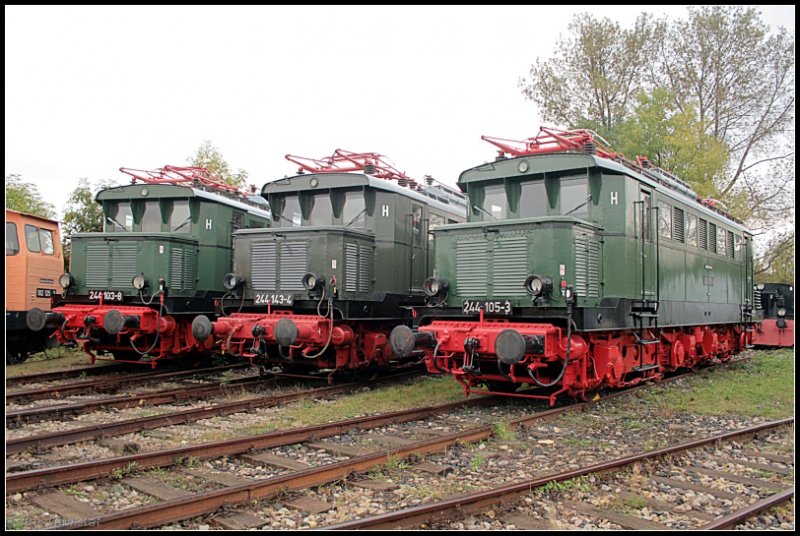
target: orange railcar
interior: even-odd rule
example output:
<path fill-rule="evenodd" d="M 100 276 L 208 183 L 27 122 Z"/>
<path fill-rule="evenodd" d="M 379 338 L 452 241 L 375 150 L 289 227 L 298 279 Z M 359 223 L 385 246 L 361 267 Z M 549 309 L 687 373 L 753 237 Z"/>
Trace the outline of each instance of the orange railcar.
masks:
<path fill-rule="evenodd" d="M 55 339 L 51 338 L 52 330 L 45 330 L 35 333 L 27 328 L 26 319 L 28 311 L 35 306 L 46 311 L 50 309 L 51 296 L 58 291 L 58 277 L 65 271 L 58 222 L 6 208 L 6 228 L 5 232 L 6 254 L 5 295 L 6 327 L 6 364 L 22 362 L 31 354 L 38 352 L 55 343 Z"/>

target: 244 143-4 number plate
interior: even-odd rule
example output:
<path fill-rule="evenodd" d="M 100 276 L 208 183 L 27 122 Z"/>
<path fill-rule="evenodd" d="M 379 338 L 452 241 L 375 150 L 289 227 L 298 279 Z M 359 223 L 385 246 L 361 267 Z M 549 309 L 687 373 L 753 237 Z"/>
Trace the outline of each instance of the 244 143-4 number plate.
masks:
<path fill-rule="evenodd" d="M 103 301 L 108 302 L 123 302 L 123 295 L 121 291 L 113 291 L 93 290 L 89 292 L 89 300 L 100 300 L 102 296 Z"/>
<path fill-rule="evenodd" d="M 259 304 L 267 305 L 268 303 L 272 305 L 286 305 L 291 306 L 293 303 L 293 298 L 291 294 L 281 294 L 259 293 L 254 294 L 254 303 L 258 305 Z"/>
<path fill-rule="evenodd" d="M 508 316 L 512 314 L 512 303 L 508 300 L 496 300 L 492 301 L 484 300 L 464 300 L 462 308 L 463 315 L 478 315 L 482 309 L 485 314 Z"/>

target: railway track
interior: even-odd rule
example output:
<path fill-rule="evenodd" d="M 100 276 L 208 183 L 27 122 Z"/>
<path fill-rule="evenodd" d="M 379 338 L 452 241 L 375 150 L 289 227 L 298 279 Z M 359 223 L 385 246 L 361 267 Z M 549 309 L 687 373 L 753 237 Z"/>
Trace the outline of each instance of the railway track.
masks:
<path fill-rule="evenodd" d="M 360 383 L 347 383 L 339 385 L 313 389 L 305 389 L 297 392 L 272 396 L 250 398 L 245 400 L 204 406 L 197 408 L 116 422 L 96 424 L 75 429 L 11 439 L 6 441 L 6 454 L 19 453 L 28 450 L 37 450 L 115 436 L 200 420 L 284 404 L 301 399 L 311 399 L 331 396 L 354 391 L 364 385 Z M 408 372 L 384 378 L 380 381 L 390 381 L 409 376 Z"/>
<path fill-rule="evenodd" d="M 514 510 L 508 506 L 538 488 L 591 475 L 601 475 L 610 471 L 619 471 L 645 461 L 662 460 L 662 465 L 648 470 L 645 479 L 679 489 L 706 493 L 718 499 L 732 500 L 738 498 L 736 494 L 709 486 L 700 487 L 690 482 L 660 476 L 656 473 L 667 473 L 675 464 L 676 458 L 663 462 L 666 457 L 678 457 L 693 449 L 713 446 L 722 442 L 727 442 L 794 425 L 794 418 L 789 418 L 705 438 L 567 471 L 554 472 L 541 477 L 397 512 L 367 517 L 327 527 L 336 530 L 416 528 L 451 528 L 445 522 L 461 518 L 465 515 L 492 512 L 492 519 L 499 514 L 491 508 L 502 504 L 502 510 Z M 690 462 L 686 471 L 709 475 L 713 478 L 742 483 L 759 488 L 767 497 L 741 507 L 727 515 L 716 518 L 691 510 L 682 513 L 695 521 L 693 528 L 714 529 L 731 528 L 756 513 L 791 500 L 794 496 L 793 478 L 791 484 L 743 476 L 732 470 L 721 471 Z M 560 510 L 571 509 L 592 517 L 604 519 L 623 529 L 642 530 L 667 530 L 672 527 L 611 509 L 601 509 L 587 502 L 565 503 Z M 724 464 L 752 468 L 775 475 L 793 475 L 793 459 L 756 452 L 755 456 L 774 460 L 772 465 L 749 461 L 745 456 L 720 461 Z M 517 514 L 509 517 L 509 524 L 516 528 L 535 529 L 554 529 L 545 519 Z M 620 495 L 630 497 L 641 497 L 641 486 L 632 484 Z M 674 505 L 641 499 L 653 508 L 675 510 Z"/>
<path fill-rule="evenodd" d="M 301 429 L 281 430 L 257 436 L 65 466 L 7 474 L 7 494 L 56 485 L 75 484 L 111 474 L 123 474 L 124 478 L 116 486 L 124 486 L 150 498 L 150 504 L 117 512 L 74 510 L 63 528 L 130 528 L 151 527 L 211 514 L 219 526 L 231 528 L 248 528 L 256 526 L 253 515 L 246 512 L 230 513 L 231 505 L 248 504 L 278 496 L 286 497 L 287 490 L 299 493 L 309 488 L 336 481 L 346 481 L 355 486 L 381 486 L 385 484 L 365 477 L 364 471 L 413 455 L 422 456 L 489 440 L 497 434 L 497 418 L 484 425 L 446 433 L 432 433 L 435 427 L 418 419 L 446 414 L 459 408 L 486 405 L 489 397 L 485 400 L 471 399 L 438 408 L 427 408 L 428 413 L 416 409 L 384 415 L 378 415 Z M 170 472 L 190 472 L 197 487 L 187 497 L 186 490 L 179 487 L 175 490 L 147 472 L 140 476 L 135 473 L 154 467 L 169 468 Z M 283 467 L 282 471 L 260 474 L 256 481 L 238 476 L 239 469 L 218 464 L 232 456 L 270 467 Z M 508 420 L 508 427 L 528 427 L 566 412 L 589 407 L 591 402 Z M 292 459 L 293 448 L 335 454 L 317 467 L 306 467 Z M 385 437 L 384 429 L 402 423 L 417 423 L 417 435 L 427 435 L 424 440 L 412 441 L 407 437 Z M 54 496 L 43 500 L 41 508 L 61 508 L 65 492 L 61 490 L 46 494 Z M 372 452 L 359 448 L 358 441 L 366 441 L 365 431 L 369 432 Z M 648 386 L 617 393 L 603 399 L 615 398 L 649 387 Z M 82 520 L 75 517 L 79 511 L 86 512 Z M 354 482 L 349 475 L 360 473 Z M 197 465 L 203 460 L 213 460 L 202 465 Z M 257 452 L 269 448 L 272 452 Z"/>
<path fill-rule="evenodd" d="M 79 367 L 25 375 L 7 376 L 5 383 L 7 388 L 23 384 L 27 384 L 81 377 L 119 372 L 130 370 L 130 366 L 124 363 L 117 363 L 106 365 L 94 365 L 83 367 Z"/>
<path fill-rule="evenodd" d="M 298 377 L 292 374 L 268 373 L 255 377 L 247 377 L 206 385 L 195 385 L 161 391 L 102 398 L 74 403 L 64 403 L 48 406 L 29 408 L 6 412 L 6 428 L 15 428 L 23 424 L 73 416 L 110 408 L 121 409 L 136 407 L 147 407 L 216 397 L 234 391 L 251 390 L 262 386 L 268 381 L 291 380 Z M 319 382 L 325 378 L 313 378 Z"/>
<path fill-rule="evenodd" d="M 112 378 L 101 378 L 59 385 L 16 390 L 6 393 L 6 405 L 26 403 L 32 401 L 69 396 L 86 393 L 104 393 L 114 391 L 126 385 L 135 384 L 139 385 L 157 382 L 166 382 L 196 376 L 211 375 L 232 370 L 242 369 L 252 366 L 248 363 L 237 363 L 224 366 L 163 372 L 149 372 L 136 374 L 122 375 Z"/>

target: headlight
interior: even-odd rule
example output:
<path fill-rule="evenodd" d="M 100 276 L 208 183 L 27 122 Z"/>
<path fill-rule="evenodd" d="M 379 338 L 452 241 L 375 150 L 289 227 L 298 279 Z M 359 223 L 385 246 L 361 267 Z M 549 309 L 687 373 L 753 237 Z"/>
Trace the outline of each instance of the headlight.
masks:
<path fill-rule="evenodd" d="M 548 294 L 552 289 L 552 278 L 535 275 L 531 275 L 524 282 L 523 286 L 528 293 L 533 296 L 538 296 Z"/>
<path fill-rule="evenodd" d="M 763 283 L 759 283 L 761 284 L 757 284 L 756 287 L 757 290 L 762 291 L 764 290 L 765 286 Z"/>
<path fill-rule="evenodd" d="M 785 317 L 786 313 L 786 312 L 785 308 L 781 308 L 777 309 L 777 316 L 780 317 Z"/>
<path fill-rule="evenodd" d="M 308 290 L 313 290 L 321 287 L 325 284 L 324 276 L 319 276 L 312 273 L 308 273 L 303 276 L 302 281 L 303 286 Z"/>
<path fill-rule="evenodd" d="M 444 292 L 448 287 L 448 282 L 445 280 L 433 277 L 429 277 L 424 281 L 423 288 L 424 291 L 427 296 L 432 297 L 440 294 Z"/>
<path fill-rule="evenodd" d="M 74 285 L 74 278 L 69 272 L 61 274 L 59 278 L 59 283 L 62 288 L 66 289 Z"/>
<path fill-rule="evenodd" d="M 240 287 L 244 285 L 246 279 L 234 273 L 229 273 L 224 276 L 223 281 L 223 286 L 229 290 L 233 290 Z"/>
<path fill-rule="evenodd" d="M 148 286 L 148 282 L 142 273 L 133 277 L 132 282 L 132 286 L 137 290 L 141 290 Z"/>

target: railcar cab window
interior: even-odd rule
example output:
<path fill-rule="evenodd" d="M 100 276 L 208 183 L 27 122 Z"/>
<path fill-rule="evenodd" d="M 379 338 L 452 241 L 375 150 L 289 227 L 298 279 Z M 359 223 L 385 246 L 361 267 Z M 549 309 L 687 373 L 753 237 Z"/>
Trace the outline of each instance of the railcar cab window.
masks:
<path fill-rule="evenodd" d="M 287 195 L 277 199 L 273 214 L 274 221 L 279 222 L 281 227 L 300 227 L 302 224 L 302 213 L 298 194 L 293 195 Z"/>
<path fill-rule="evenodd" d="M 169 228 L 170 232 L 174 232 L 189 233 L 191 230 L 191 215 L 189 201 L 187 200 L 177 200 L 172 203 L 169 219 Z"/>
<path fill-rule="evenodd" d="M 475 201 L 472 207 L 473 215 L 479 216 L 481 220 L 487 221 L 507 219 L 509 210 L 508 199 L 504 186 L 501 182 L 500 184 L 490 185 L 482 187 L 477 187 L 475 191 Z"/>
<path fill-rule="evenodd" d="M 121 202 L 119 203 L 112 203 L 109 208 L 109 211 L 106 217 L 106 232 L 128 232 L 132 231 L 134 221 L 132 208 L 130 202 Z"/>
<path fill-rule="evenodd" d="M 366 221 L 367 211 L 366 204 L 363 192 L 359 191 L 351 191 L 345 193 L 344 200 L 344 204 L 342 210 L 342 220 L 345 227 L 362 228 L 366 226 Z"/>
<path fill-rule="evenodd" d="M 25 232 L 26 244 L 28 251 L 32 252 L 37 253 L 41 252 L 40 236 L 38 227 L 32 225 L 26 224 L 24 227 Z"/>
<path fill-rule="evenodd" d="M 309 226 L 325 226 L 333 224 L 334 215 L 332 202 L 330 192 L 322 192 L 306 196 L 308 218 L 306 218 Z"/>
<path fill-rule="evenodd" d="M 54 255 L 54 242 L 53 238 L 52 231 L 45 229 L 39 229 L 40 236 L 40 240 L 42 252 L 46 255 Z"/>
<path fill-rule="evenodd" d="M 585 175 L 580 177 L 566 177 L 561 179 L 560 191 L 561 215 L 577 217 L 585 217 L 589 215 L 589 208 L 591 197 L 588 188 L 588 179 Z"/>
<path fill-rule="evenodd" d="M 5 236 L 6 252 L 6 256 L 10 256 L 17 255 L 20 249 L 18 236 L 17 233 L 17 228 L 15 222 L 6 222 L 6 232 Z"/>
<path fill-rule="evenodd" d="M 544 179 L 540 179 L 521 183 L 520 188 L 518 212 L 520 218 L 537 217 L 547 216 L 548 210 L 548 198 Z"/>
<path fill-rule="evenodd" d="M 141 220 L 140 220 L 142 232 L 161 232 L 162 219 L 159 201 L 148 201 L 143 203 Z"/>

